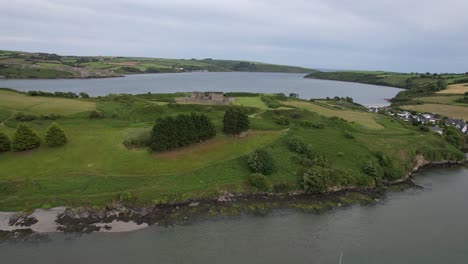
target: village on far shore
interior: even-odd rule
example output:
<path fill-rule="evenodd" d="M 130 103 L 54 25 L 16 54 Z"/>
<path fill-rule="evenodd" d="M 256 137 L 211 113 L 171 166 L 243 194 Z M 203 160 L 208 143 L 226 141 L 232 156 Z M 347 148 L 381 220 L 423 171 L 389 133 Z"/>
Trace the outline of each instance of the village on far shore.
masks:
<path fill-rule="evenodd" d="M 410 122 L 414 125 L 424 125 L 430 130 L 443 136 L 444 131 L 443 126 L 450 126 L 454 127 L 463 133 L 468 135 L 468 126 L 465 120 L 461 119 L 453 118 L 448 117 L 433 113 L 426 113 L 428 112 L 419 113 L 415 111 L 401 110 L 393 108 L 390 106 L 371 106 L 367 107 L 370 112 L 384 114 L 396 117 L 406 122 Z"/>

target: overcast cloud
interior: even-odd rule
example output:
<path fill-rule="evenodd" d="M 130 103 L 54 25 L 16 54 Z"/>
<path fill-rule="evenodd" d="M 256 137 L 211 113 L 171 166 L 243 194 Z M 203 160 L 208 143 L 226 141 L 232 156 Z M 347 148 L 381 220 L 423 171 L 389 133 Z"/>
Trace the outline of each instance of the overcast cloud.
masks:
<path fill-rule="evenodd" d="M 468 0 L 447 0 L 443 1 L 425 0 L 262 0 L 172 0 L 168 1 L 144 0 L 0 0 L 0 49 L 49 52 L 65 55 L 110 55 L 178 58 L 203 58 L 238 59 L 330 69 L 357 69 L 432 72 L 468 72 Z"/>

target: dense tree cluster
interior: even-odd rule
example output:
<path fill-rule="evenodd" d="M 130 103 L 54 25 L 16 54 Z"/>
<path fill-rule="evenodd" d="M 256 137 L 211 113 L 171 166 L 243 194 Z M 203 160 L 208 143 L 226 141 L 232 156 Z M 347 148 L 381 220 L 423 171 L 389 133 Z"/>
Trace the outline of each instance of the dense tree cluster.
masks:
<path fill-rule="evenodd" d="M 448 126 L 445 130 L 445 136 L 444 136 L 447 141 L 448 142 L 459 149 L 463 149 L 465 146 L 466 140 L 465 135 L 454 127 Z"/>
<path fill-rule="evenodd" d="M 249 125 L 250 123 L 247 115 L 239 109 L 235 108 L 231 108 L 226 111 L 223 121 L 224 127 L 224 132 L 228 134 L 235 135 L 237 135 L 249 129 Z"/>
<path fill-rule="evenodd" d="M 174 117 L 159 118 L 153 128 L 151 134 L 149 145 L 152 150 L 159 151 L 171 150 L 179 147 L 183 147 L 194 143 L 204 141 L 213 137 L 216 135 L 216 129 L 206 115 L 193 113 L 189 115 L 182 114 Z"/>
<path fill-rule="evenodd" d="M 53 123 L 48 129 L 46 133 L 45 140 L 46 144 L 51 147 L 59 147 L 65 145 L 67 141 L 67 138 L 62 128 L 55 123 Z"/>

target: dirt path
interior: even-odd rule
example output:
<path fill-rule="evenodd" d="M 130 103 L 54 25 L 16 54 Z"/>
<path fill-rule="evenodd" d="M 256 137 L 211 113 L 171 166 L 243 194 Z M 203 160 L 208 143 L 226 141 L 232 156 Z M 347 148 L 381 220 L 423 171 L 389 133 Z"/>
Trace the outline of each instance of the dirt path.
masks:
<path fill-rule="evenodd" d="M 5 124 L 4 123 L 11 119 L 14 115 L 13 113 L 12 115 L 11 115 L 6 119 L 0 123 L 0 126 L 4 126 L 5 128 Z"/>

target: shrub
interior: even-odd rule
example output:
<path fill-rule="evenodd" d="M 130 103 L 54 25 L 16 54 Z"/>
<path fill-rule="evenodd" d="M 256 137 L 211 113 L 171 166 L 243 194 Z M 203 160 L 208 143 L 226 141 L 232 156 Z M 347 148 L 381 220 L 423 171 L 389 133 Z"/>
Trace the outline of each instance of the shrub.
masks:
<path fill-rule="evenodd" d="M 344 131 L 344 134 L 345 138 L 350 139 L 354 139 L 355 138 L 353 134 L 352 133 L 348 131 Z"/>
<path fill-rule="evenodd" d="M 274 121 L 278 124 L 281 125 L 289 125 L 290 123 L 289 119 L 285 117 L 281 116 L 279 117 Z"/>
<path fill-rule="evenodd" d="M 147 129 L 144 129 L 132 132 L 132 134 L 126 136 L 126 137 L 123 142 L 123 145 L 128 148 L 136 147 L 141 148 L 146 147 L 150 144 L 151 134 Z"/>
<path fill-rule="evenodd" d="M 383 173 L 380 166 L 371 161 L 367 161 L 364 165 L 363 168 L 363 172 L 372 177 L 376 179 L 381 178 Z"/>
<path fill-rule="evenodd" d="M 302 117 L 302 114 L 299 112 L 293 112 L 290 116 L 292 117 L 290 118 L 297 119 L 298 119 Z"/>
<path fill-rule="evenodd" d="M 231 108 L 226 111 L 226 112 L 223 119 L 223 124 L 224 126 L 223 131 L 228 134 L 235 135 L 237 135 L 249 129 L 250 122 L 247 115 L 239 109 L 237 108 Z"/>
<path fill-rule="evenodd" d="M 31 114 L 17 113 L 15 116 L 15 120 L 24 122 L 25 121 L 31 121 L 36 119 L 37 118 L 36 116 Z"/>
<path fill-rule="evenodd" d="M 305 192 L 310 193 L 322 193 L 327 192 L 330 185 L 330 179 L 332 172 L 330 168 L 315 166 L 307 170 L 303 175 L 302 182 L 302 186 Z"/>
<path fill-rule="evenodd" d="M 132 198 L 132 194 L 130 192 L 126 191 L 123 192 L 118 195 L 119 201 L 123 202 L 130 201 Z"/>
<path fill-rule="evenodd" d="M 89 117 L 91 119 L 99 119 L 104 117 L 104 114 L 101 112 L 99 112 L 95 110 L 94 110 L 90 112 Z"/>
<path fill-rule="evenodd" d="M 48 129 L 46 133 L 45 140 L 45 142 L 48 146 L 53 147 L 59 147 L 65 145 L 67 141 L 67 138 L 62 128 L 55 123 L 53 123 Z"/>
<path fill-rule="evenodd" d="M 300 124 L 302 127 L 309 128 L 323 129 L 326 126 L 322 123 L 316 123 L 309 121 L 304 121 L 300 122 Z"/>
<path fill-rule="evenodd" d="M 274 160 L 269 153 L 264 150 L 260 149 L 258 149 L 251 153 L 248 159 L 248 165 L 251 170 L 256 173 L 261 173 L 265 175 L 269 175 L 273 173 L 275 170 L 275 162 Z"/>
<path fill-rule="evenodd" d="M 305 143 L 301 138 L 296 136 L 293 136 L 288 139 L 287 143 L 288 147 L 289 150 L 306 156 L 307 157 L 311 159 L 315 159 L 317 157 L 316 153 L 312 150 L 310 146 Z"/>
<path fill-rule="evenodd" d="M 248 182 L 250 185 L 262 191 L 267 191 L 268 189 L 268 185 L 266 177 L 262 174 L 258 173 L 253 173 L 249 175 Z"/>
<path fill-rule="evenodd" d="M 21 151 L 28 150 L 36 148 L 40 146 L 40 139 L 38 135 L 32 130 L 28 127 L 24 125 L 21 124 L 16 131 L 13 138 L 12 147 L 14 151 Z"/>
<path fill-rule="evenodd" d="M 0 133 L 0 152 L 4 152 L 12 150 L 11 149 L 11 141 L 5 133 L 1 132 Z"/>

